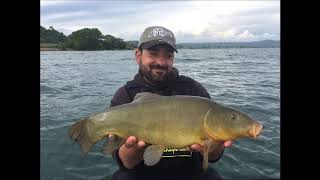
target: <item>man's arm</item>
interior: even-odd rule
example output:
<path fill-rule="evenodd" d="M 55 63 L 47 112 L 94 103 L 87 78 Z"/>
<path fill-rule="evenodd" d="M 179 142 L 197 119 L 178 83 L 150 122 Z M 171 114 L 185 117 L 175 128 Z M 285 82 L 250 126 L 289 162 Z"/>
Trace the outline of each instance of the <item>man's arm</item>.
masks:
<path fill-rule="evenodd" d="M 197 96 L 209 98 L 211 99 L 210 95 L 204 86 L 200 83 L 194 80 L 194 84 L 192 90 L 192 95 Z"/>
<path fill-rule="evenodd" d="M 111 101 L 110 107 L 116 106 L 128 103 L 132 102 L 131 101 L 131 99 L 126 90 L 125 86 L 123 86 L 119 88 L 114 95 Z"/>

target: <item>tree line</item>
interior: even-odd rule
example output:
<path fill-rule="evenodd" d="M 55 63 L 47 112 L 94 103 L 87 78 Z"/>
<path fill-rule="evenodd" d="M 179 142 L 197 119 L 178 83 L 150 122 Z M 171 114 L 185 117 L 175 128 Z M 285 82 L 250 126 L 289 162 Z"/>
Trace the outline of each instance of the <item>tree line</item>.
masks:
<path fill-rule="evenodd" d="M 56 47 L 65 50 L 69 49 L 76 50 L 105 50 L 128 49 L 132 49 L 136 48 L 132 42 L 125 42 L 122 38 L 117 38 L 111 35 L 103 35 L 99 29 L 95 28 L 85 28 L 72 32 L 70 35 L 66 36 L 62 33 L 57 31 L 51 26 L 47 29 L 41 26 L 40 27 L 40 45 L 43 44 L 54 43 L 58 46 Z"/>

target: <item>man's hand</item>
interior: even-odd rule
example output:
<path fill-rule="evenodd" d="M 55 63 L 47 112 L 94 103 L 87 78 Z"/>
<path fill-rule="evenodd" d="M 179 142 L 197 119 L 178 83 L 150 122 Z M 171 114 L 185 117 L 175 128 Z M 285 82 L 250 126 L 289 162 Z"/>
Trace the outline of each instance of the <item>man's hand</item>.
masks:
<path fill-rule="evenodd" d="M 221 153 L 223 152 L 224 148 L 229 147 L 232 145 L 232 141 L 225 141 L 225 142 L 218 146 L 214 151 L 210 152 L 208 156 L 209 158 L 209 160 L 213 161 L 220 157 Z M 204 147 L 202 145 L 198 144 L 194 144 L 190 146 L 191 151 L 200 152 L 203 156 Z"/>
<path fill-rule="evenodd" d="M 133 136 L 129 136 L 124 144 L 120 147 L 119 152 L 119 157 L 123 164 L 127 169 L 132 169 L 143 160 L 143 154 L 146 147 L 146 143 L 144 141 L 138 140 L 137 139 L 137 138 Z M 109 135 L 109 139 L 112 139 L 113 135 Z"/>

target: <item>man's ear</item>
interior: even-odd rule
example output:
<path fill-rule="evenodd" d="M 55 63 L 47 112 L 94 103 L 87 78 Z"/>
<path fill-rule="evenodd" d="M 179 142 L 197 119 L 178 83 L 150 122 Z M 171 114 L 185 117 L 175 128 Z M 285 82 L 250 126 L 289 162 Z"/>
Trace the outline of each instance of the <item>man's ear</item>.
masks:
<path fill-rule="evenodd" d="M 142 52 L 137 48 L 135 51 L 135 56 L 137 64 L 140 64 L 141 56 L 142 56 Z"/>

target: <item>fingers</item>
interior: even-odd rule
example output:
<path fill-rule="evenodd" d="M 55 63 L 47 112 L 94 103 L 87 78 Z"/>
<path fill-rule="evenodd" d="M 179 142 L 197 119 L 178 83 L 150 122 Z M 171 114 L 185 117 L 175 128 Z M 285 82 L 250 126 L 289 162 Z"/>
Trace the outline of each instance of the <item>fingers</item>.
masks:
<path fill-rule="evenodd" d="M 224 144 L 225 147 L 230 147 L 232 145 L 232 141 L 225 141 Z"/>
<path fill-rule="evenodd" d="M 109 141 L 114 141 L 116 138 L 117 137 L 113 134 L 109 134 L 108 139 L 109 137 Z"/>
<path fill-rule="evenodd" d="M 137 140 L 134 136 L 129 136 L 126 141 L 124 145 L 128 148 L 130 148 L 134 146 L 136 144 Z"/>
<path fill-rule="evenodd" d="M 143 148 L 147 145 L 146 144 L 145 142 L 141 140 L 137 140 L 137 138 L 133 136 L 129 136 L 124 144 L 125 147 L 127 148 L 131 148 L 135 146 L 138 148 Z M 117 136 L 116 138 L 116 135 L 112 134 L 107 134 L 109 141 L 112 141 L 116 140 Z"/>
<path fill-rule="evenodd" d="M 130 136 L 126 141 L 124 145 L 125 145 L 126 148 L 130 148 L 135 147 L 140 149 L 145 147 L 146 145 L 147 144 L 143 141 L 139 140 L 138 141 L 136 137 L 132 136 Z"/>
<path fill-rule="evenodd" d="M 204 149 L 203 146 L 202 146 L 199 144 L 194 144 L 190 146 L 191 147 L 186 149 L 189 150 L 199 152 L 203 152 Z M 221 147 L 225 146 L 223 147 L 228 147 L 232 146 L 232 141 L 225 141 L 223 144 L 223 146 L 221 146 Z"/>
<path fill-rule="evenodd" d="M 190 146 L 191 150 L 193 151 L 202 152 L 203 151 L 203 147 L 201 145 L 197 144 L 194 144 Z"/>
<path fill-rule="evenodd" d="M 142 148 L 146 146 L 146 143 L 143 141 L 138 141 L 137 146 L 138 144 L 138 148 Z"/>

